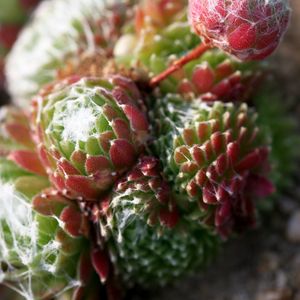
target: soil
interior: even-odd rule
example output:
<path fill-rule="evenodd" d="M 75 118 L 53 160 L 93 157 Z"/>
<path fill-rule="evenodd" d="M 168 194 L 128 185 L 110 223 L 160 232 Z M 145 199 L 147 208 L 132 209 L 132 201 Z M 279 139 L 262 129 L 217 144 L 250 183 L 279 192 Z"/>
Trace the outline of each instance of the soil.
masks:
<path fill-rule="evenodd" d="M 170 286 L 152 291 L 136 291 L 130 295 L 128 300 L 249 300 L 300 300 L 300 241 L 296 242 L 287 235 L 287 230 L 290 220 L 295 213 L 300 211 L 300 170 L 297 175 L 299 184 L 291 191 L 287 191 L 286 195 L 278 197 L 275 212 L 267 223 L 256 230 L 240 238 L 227 242 L 217 260 L 206 270 L 196 275 L 181 280 Z M 284 96 L 282 105 L 287 105 L 292 113 L 299 122 L 300 128 L 300 90 L 299 86 L 300 70 L 300 0 L 290 0 L 293 8 L 293 15 L 291 25 L 280 48 L 271 60 L 277 80 L 276 84 L 282 89 Z"/>

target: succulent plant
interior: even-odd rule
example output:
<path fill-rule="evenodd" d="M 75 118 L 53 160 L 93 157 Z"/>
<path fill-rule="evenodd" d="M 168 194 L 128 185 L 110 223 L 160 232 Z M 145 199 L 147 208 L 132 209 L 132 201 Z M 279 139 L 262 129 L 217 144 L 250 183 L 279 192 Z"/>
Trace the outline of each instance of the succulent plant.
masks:
<path fill-rule="evenodd" d="M 242 61 L 257 60 L 262 60 L 274 52 L 287 28 L 290 16 L 290 12 L 287 0 L 276 0 L 272 1 L 258 0 L 248 0 L 224 2 L 220 0 L 208 0 L 204 1 L 196 0 L 189 0 L 189 19 L 192 27 L 195 32 L 204 39 L 204 42 L 199 44 L 187 53 L 172 62 L 168 68 L 152 78 L 149 84 L 154 87 L 175 72 L 181 69 L 190 62 L 200 57 L 212 47 L 216 47 L 234 56 Z"/>
<path fill-rule="evenodd" d="M 107 80 L 98 78 L 71 78 L 46 89 L 34 102 L 33 123 L 38 136 L 39 150 L 40 156 L 55 187 L 66 196 L 73 199 L 98 200 L 100 196 L 110 188 L 116 179 L 133 166 L 139 154 L 143 149 L 149 137 L 149 124 L 143 111 L 142 97 L 135 85 L 130 79 L 116 75 Z"/>
<path fill-rule="evenodd" d="M 226 102 L 229 101 L 238 101 L 240 102 L 247 101 L 253 93 L 253 88 L 261 76 L 261 72 L 256 64 L 241 64 L 231 59 L 221 51 L 215 49 L 207 52 L 199 59 L 197 59 L 191 62 L 185 67 L 175 73 L 160 83 L 160 91 L 164 93 L 172 92 L 173 93 L 179 93 L 188 99 L 198 98 L 206 102 L 212 102 L 217 100 Z"/>
<path fill-rule="evenodd" d="M 93 209 L 95 221 L 100 220 L 101 231 L 108 241 L 111 258 L 115 266 L 117 273 L 126 286 L 137 285 L 147 287 L 163 285 L 196 269 L 207 264 L 216 252 L 218 244 L 217 237 L 205 229 L 191 224 L 185 224 L 179 213 L 176 201 L 167 182 L 161 177 L 161 173 L 159 160 L 153 157 L 143 156 L 139 160 L 135 167 L 124 176 L 115 186 L 112 193 L 103 200 L 101 204 Z"/>
<path fill-rule="evenodd" d="M 243 99 L 243 93 L 244 88 L 241 82 L 241 72 L 234 72 L 229 61 L 223 63 L 218 65 L 216 70 L 214 70 L 210 67 L 208 63 L 204 63 L 197 65 L 193 71 L 191 80 L 184 80 L 182 81 L 178 91 L 182 93 L 199 93 L 203 95 L 202 99 L 206 101 L 220 100 L 220 99 L 224 100 L 229 99 L 233 100 L 236 99 L 240 101 Z M 228 72 L 223 78 L 218 79 L 218 71 L 223 68 L 227 68 Z"/>
<path fill-rule="evenodd" d="M 30 139 L 28 123 L 24 114 L 16 109 L 7 108 L 0 111 L 6 117 L 1 120 L 1 130 L 0 134 L 1 144 L 0 173 L 1 196 L 0 231 L 0 281 L 14 288 L 26 299 L 40 299 L 47 293 L 58 293 L 74 287 L 78 287 L 87 282 L 80 282 L 81 278 L 76 279 L 77 269 L 77 261 L 84 259 L 87 254 L 83 251 L 89 244 L 87 239 L 88 233 L 88 224 L 86 218 L 81 214 L 78 206 L 73 202 L 65 198 L 53 189 L 49 189 L 48 179 L 40 174 L 33 165 L 32 168 L 27 167 L 30 163 L 35 164 L 28 156 L 28 148 L 33 145 Z M 89 266 L 83 265 L 81 273 Z M 25 162 L 24 170 L 21 162 Z M 74 282 L 69 282 L 72 277 Z"/>
<path fill-rule="evenodd" d="M 231 54 L 244 61 L 249 60 L 263 59 L 269 55 L 277 48 L 282 36 L 286 30 L 289 21 L 290 11 L 287 0 L 236 0 L 232 1 L 212 0 L 189 0 L 189 16 L 190 22 L 195 32 L 205 39 L 205 42 L 217 47 Z"/>
<path fill-rule="evenodd" d="M 81 213 L 76 203 L 68 200 L 52 189 L 45 190 L 32 198 L 32 186 L 36 189 L 40 185 L 39 178 L 33 176 L 29 177 L 17 177 L 15 181 L 4 182 L 1 178 L 1 200 L 0 231 L 1 243 L 0 247 L 1 281 L 16 290 L 26 299 L 43 299 L 47 297 L 65 294 L 72 290 L 74 294 L 83 293 L 83 289 L 89 287 L 95 280 L 100 288 L 99 279 L 94 271 L 90 255 L 90 243 L 87 238 L 89 233 L 87 220 Z M 91 299 L 89 298 L 75 298 L 79 299 Z"/>
<path fill-rule="evenodd" d="M 121 221 L 124 210 L 127 210 L 130 218 L 130 210 L 134 214 L 141 216 L 149 226 L 159 225 L 171 228 L 175 227 L 179 218 L 179 213 L 176 207 L 176 203 L 172 197 L 171 189 L 167 182 L 162 178 L 161 173 L 159 160 L 153 157 L 142 156 L 138 159 L 138 163 L 122 178 L 117 182 L 113 190 L 115 194 L 108 204 L 112 210 L 116 212 L 107 211 L 111 214 L 107 216 L 106 220 L 108 227 L 113 227 L 115 222 L 121 226 Z M 108 235 L 104 225 L 102 231 L 104 236 Z M 103 208 L 105 209 L 105 203 Z"/>
<path fill-rule="evenodd" d="M 30 24 L 24 29 L 7 60 L 6 71 L 9 90 L 15 102 L 20 105 L 26 106 L 29 102 L 30 98 L 37 93 L 42 86 L 53 81 L 62 68 L 71 61 L 75 66 L 80 60 L 81 55 L 99 53 L 107 59 L 111 56 L 114 43 L 121 33 L 122 26 L 125 21 L 128 10 L 127 4 L 122 1 L 110 1 L 109 6 L 106 1 L 82 0 L 56 0 L 42 2 L 37 9 Z M 35 62 L 29 65 L 24 66 L 24 61 L 28 61 Z"/>
<path fill-rule="evenodd" d="M 196 216 L 205 224 L 214 225 L 221 234 L 226 236 L 233 232 L 238 232 L 246 227 L 254 225 L 255 219 L 255 212 L 253 200 L 253 196 L 263 196 L 273 191 L 273 186 L 265 177 L 269 169 L 269 165 L 267 159 L 269 150 L 268 145 L 256 123 L 256 114 L 245 103 L 236 105 L 229 103 L 216 102 L 209 104 L 199 101 L 191 103 L 185 103 L 181 96 L 175 94 L 171 94 L 161 99 L 155 99 L 156 108 L 151 112 L 151 118 L 157 120 L 156 129 L 157 139 L 155 143 L 155 153 L 162 158 L 165 173 L 174 185 L 178 193 L 184 193 L 188 195 L 194 207 L 191 211 L 191 215 Z"/>
<path fill-rule="evenodd" d="M 43 299 L 51 297 L 58 299 L 97 300 L 101 294 L 109 300 L 116 300 L 121 298 L 115 281 L 112 268 L 104 245 L 95 240 L 91 235 L 91 226 L 86 214 L 82 210 L 78 202 L 65 198 L 61 193 L 50 186 L 47 177 L 43 176 L 33 168 L 26 167 L 30 164 L 34 166 L 36 162 L 27 161 L 27 157 L 23 149 L 28 149 L 32 144 L 29 133 L 28 119 L 21 111 L 15 108 L 9 107 L 1 110 L 3 117 L 1 121 L 0 142 L 1 147 L 0 170 L 0 184 L 2 193 L 0 199 L 1 204 L 0 223 L 0 281 L 16 291 L 26 299 Z"/>
<path fill-rule="evenodd" d="M 169 55 L 178 56 L 196 46 L 200 41 L 199 37 L 191 32 L 184 9 L 178 14 L 173 14 L 171 20 L 165 23 L 157 22 L 150 8 L 145 6 L 145 2 L 152 2 L 154 7 L 163 2 L 169 2 L 174 4 L 175 1 L 171 0 L 169 1 L 143 1 L 138 5 L 133 18 L 129 24 L 128 28 L 122 36 L 117 41 L 114 47 L 114 53 L 116 62 L 123 64 L 127 67 L 145 67 L 149 74 L 149 76 L 154 75 L 165 69 L 166 64 L 170 60 Z M 156 58 L 161 60 L 156 63 Z M 183 1 L 176 1 L 177 4 Z"/>
<path fill-rule="evenodd" d="M 166 284 L 204 266 L 213 258 L 222 237 L 226 238 L 255 226 L 257 201 L 273 192 L 274 188 L 268 177 L 272 166 L 269 160 L 272 135 L 281 141 L 273 141 L 276 159 L 286 146 L 282 134 L 276 127 L 265 130 L 264 125 L 274 124 L 272 109 L 264 110 L 265 105 L 249 97 L 263 68 L 260 64 L 245 61 L 264 58 L 275 49 L 286 27 L 289 17 L 288 5 L 283 0 L 189 1 L 189 21 L 187 14 L 187 0 L 104 1 L 100 0 L 53 0 L 41 3 L 31 22 L 21 35 L 8 59 L 6 68 L 10 91 L 16 104 L 32 107 L 30 112 L 11 107 L 0 111 L 0 220 L 0 281 L 15 288 L 26 299 L 93 300 L 100 299 L 119 300 L 123 297 L 118 288 L 138 286 L 149 288 Z M 11 33 L 7 30 L 0 41 L 5 54 L 13 39 Z M 257 118 L 253 103 L 263 115 Z M 223 21 L 224 13 L 234 23 Z M 216 37 L 212 29 L 221 30 Z"/>
<path fill-rule="evenodd" d="M 120 68 L 134 69 L 138 73 L 147 78 L 157 75 L 164 71 L 174 61 L 201 43 L 200 39 L 196 34 L 192 33 L 183 10 L 178 14 L 172 15 L 172 22 L 167 24 L 155 22 L 155 18 L 141 3 L 136 12 L 134 30 L 128 32 L 120 37 L 116 44 L 114 49 L 115 61 Z M 220 50 L 214 49 L 206 52 L 203 56 L 192 61 L 158 84 L 162 93 L 174 93 L 178 92 L 185 95 L 201 96 L 203 100 L 207 101 L 220 100 L 232 100 L 237 98 L 241 101 L 247 99 L 253 83 L 259 74 L 257 64 L 251 63 L 241 63 L 233 59 Z M 139 12 L 139 8 L 143 12 L 141 17 Z M 169 4 L 173 3 L 171 0 Z"/>

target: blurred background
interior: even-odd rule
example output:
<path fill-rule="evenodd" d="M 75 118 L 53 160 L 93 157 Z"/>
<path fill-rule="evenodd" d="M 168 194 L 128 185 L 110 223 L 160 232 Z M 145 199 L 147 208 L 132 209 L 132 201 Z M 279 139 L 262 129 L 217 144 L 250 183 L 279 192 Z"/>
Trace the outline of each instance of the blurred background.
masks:
<path fill-rule="evenodd" d="M 187 300 L 300 300 L 300 168 L 296 178 L 297 186 L 291 190 L 287 190 L 285 194 L 278 199 L 275 212 L 257 231 L 251 232 L 235 241 L 229 241 L 214 264 L 201 274 L 192 276 L 163 289 L 150 292 L 133 291 L 128 299 L 159 300 L 165 300 L 169 299 L 176 300 L 182 299 Z M 300 0 L 291 0 L 291 5 L 293 9 L 292 21 L 283 43 L 270 60 L 270 64 L 273 70 L 275 83 L 280 89 L 282 96 L 282 105 L 286 106 L 290 114 L 298 123 L 299 135 L 300 133 L 300 88 L 299 84 L 300 76 Z M 5 42 L 7 47 L 12 43 L 18 29 L 11 29 L 9 36 L 2 25 L 1 32 L 2 38 L 1 43 Z M 0 76 L 1 84 L 0 101 L 1 105 L 8 103 L 9 98 L 4 89 L 4 79 Z M 17 299 L 12 295 L 8 296 L 4 294 L 0 300 L 10 300 Z M 20 27 L 25 20 L 30 11 L 30 7 L 25 15 L 20 17 Z M 5 47 L 0 47 L 0 55 L 6 52 Z M 39 1 L 27 1 L 32 7 Z M 0 68 L 4 61 L 0 61 Z"/>

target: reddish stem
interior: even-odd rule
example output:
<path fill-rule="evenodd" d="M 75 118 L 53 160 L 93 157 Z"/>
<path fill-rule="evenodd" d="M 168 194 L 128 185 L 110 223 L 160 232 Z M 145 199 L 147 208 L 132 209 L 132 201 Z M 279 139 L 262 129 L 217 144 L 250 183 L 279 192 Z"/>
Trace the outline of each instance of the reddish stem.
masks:
<path fill-rule="evenodd" d="M 150 84 L 151 87 L 153 87 L 160 83 L 161 81 L 165 79 L 170 75 L 180 69 L 186 64 L 191 61 L 198 58 L 209 49 L 212 47 L 208 44 L 201 43 L 201 44 L 192 50 L 186 55 L 179 59 L 173 62 L 170 67 L 169 67 L 164 71 L 151 79 Z"/>

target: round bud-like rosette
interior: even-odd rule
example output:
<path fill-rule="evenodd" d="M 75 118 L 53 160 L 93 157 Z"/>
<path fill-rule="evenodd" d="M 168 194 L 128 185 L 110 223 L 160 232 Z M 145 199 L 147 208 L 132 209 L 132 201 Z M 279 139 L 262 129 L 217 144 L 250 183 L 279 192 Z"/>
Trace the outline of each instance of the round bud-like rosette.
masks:
<path fill-rule="evenodd" d="M 254 199 L 258 196 L 264 196 L 273 191 L 273 187 L 266 177 L 269 170 L 268 156 L 269 150 L 268 144 L 257 125 L 255 112 L 244 104 L 237 104 L 217 102 L 210 104 L 199 101 L 185 103 L 181 96 L 171 94 L 162 99 L 156 98 L 156 107 L 150 114 L 151 118 L 156 120 L 157 141 L 155 143 L 155 151 L 162 159 L 165 172 L 179 194 L 185 193 L 191 201 L 191 215 L 195 218 L 199 218 L 202 223 L 214 226 L 221 235 L 226 236 L 233 232 L 239 232 L 246 228 L 251 227 L 255 224 L 255 204 Z"/>
<path fill-rule="evenodd" d="M 281 39 L 287 28 L 290 15 L 288 0 L 233 0 L 229 1 L 217 0 L 189 0 L 189 19 L 192 26 L 196 33 L 204 38 L 205 42 L 217 47 L 233 55 L 241 60 L 260 60 L 270 55 L 277 47 Z"/>
<path fill-rule="evenodd" d="M 109 257 L 99 250 L 92 250 L 89 232 L 89 224 L 86 218 L 75 203 L 65 198 L 53 189 L 45 189 L 35 196 L 31 197 L 32 192 L 37 192 L 38 184 L 41 188 L 39 178 L 35 176 L 14 176 L 14 180 L 10 176 L 10 181 L 6 182 L 2 177 L 0 181 L 1 191 L 0 201 L 1 205 L 0 222 L 0 282 L 15 290 L 26 299 L 43 299 L 49 297 L 68 299 L 76 296 L 76 299 L 95 299 L 105 292 L 105 287 L 101 284 L 100 278 L 104 284 L 108 279 Z M 101 255 L 102 260 L 95 260 Z M 96 270 L 103 270 L 99 279 L 100 272 Z M 1 169 L 4 161 L 0 161 Z"/>
<path fill-rule="evenodd" d="M 129 79 L 119 76 L 113 76 L 109 79 L 91 78 L 71 78 L 47 88 L 33 101 L 33 127 L 37 134 L 38 146 L 41 159 L 53 184 L 60 191 L 66 196 L 72 199 L 99 200 L 99 197 L 111 187 L 117 179 L 134 165 L 138 156 L 144 149 L 149 137 L 149 126 L 146 116 L 143 111 L 143 103 L 141 94 L 134 83 Z"/>
<path fill-rule="evenodd" d="M 207 264 L 215 254 L 218 247 L 218 239 L 214 234 L 192 222 L 187 224 L 181 217 L 176 201 L 169 185 L 162 177 L 159 160 L 153 157 L 143 156 L 139 160 L 135 167 L 124 176 L 115 186 L 112 192 L 100 204 L 93 207 L 94 222 L 99 222 L 102 234 L 107 240 L 110 255 L 118 276 L 127 288 L 137 285 L 146 288 L 165 285 Z"/>

